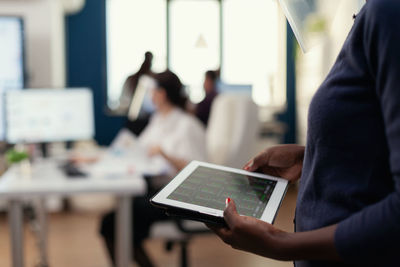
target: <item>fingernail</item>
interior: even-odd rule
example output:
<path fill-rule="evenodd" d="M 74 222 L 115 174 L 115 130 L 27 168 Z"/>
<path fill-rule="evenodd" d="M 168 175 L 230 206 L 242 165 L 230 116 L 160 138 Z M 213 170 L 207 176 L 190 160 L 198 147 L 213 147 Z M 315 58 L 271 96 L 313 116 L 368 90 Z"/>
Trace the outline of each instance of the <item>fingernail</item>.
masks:
<path fill-rule="evenodd" d="M 226 201 L 226 207 L 228 207 L 228 205 L 231 201 L 231 198 L 228 197 L 228 199 L 227 197 L 225 203 Z"/>
<path fill-rule="evenodd" d="M 244 166 L 244 167 L 245 170 L 249 170 L 251 166 L 252 168 L 253 164 L 253 161 L 252 161 L 248 163 Z"/>
<path fill-rule="evenodd" d="M 254 165 L 254 161 L 251 161 L 248 166 L 248 170 L 249 169 Z"/>

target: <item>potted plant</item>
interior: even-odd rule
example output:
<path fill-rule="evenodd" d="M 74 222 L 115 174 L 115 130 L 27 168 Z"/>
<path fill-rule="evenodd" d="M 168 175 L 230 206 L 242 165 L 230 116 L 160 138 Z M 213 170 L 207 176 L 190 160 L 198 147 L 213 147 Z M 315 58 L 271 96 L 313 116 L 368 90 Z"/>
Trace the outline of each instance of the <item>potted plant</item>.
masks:
<path fill-rule="evenodd" d="M 18 165 L 18 166 L 21 176 L 25 177 L 29 177 L 31 173 L 31 167 L 29 159 L 29 155 L 26 151 L 22 150 L 18 150 L 13 148 L 9 149 L 6 153 L 6 159 L 9 165 Z"/>

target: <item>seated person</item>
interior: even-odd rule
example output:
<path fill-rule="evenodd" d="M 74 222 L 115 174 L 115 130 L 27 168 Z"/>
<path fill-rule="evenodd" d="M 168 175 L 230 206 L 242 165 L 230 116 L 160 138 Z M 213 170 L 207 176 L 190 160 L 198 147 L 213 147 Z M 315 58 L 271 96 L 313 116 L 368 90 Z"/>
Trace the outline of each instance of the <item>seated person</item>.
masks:
<path fill-rule="evenodd" d="M 151 69 L 152 65 L 153 56 L 151 52 L 146 52 L 145 54 L 145 58 L 139 70 L 135 73 L 129 76 L 126 80 L 123 86 L 123 87 L 119 100 L 120 105 L 118 109 L 122 112 L 126 114 L 128 110 L 131 103 L 132 98 L 136 89 L 140 78 L 144 75 L 151 75 L 152 73 Z"/>
<path fill-rule="evenodd" d="M 170 163 L 174 171 L 173 175 L 182 169 L 188 163 L 192 160 L 205 160 L 205 131 L 203 126 L 197 118 L 184 111 L 186 103 L 186 99 L 183 95 L 183 86 L 178 77 L 173 73 L 169 71 L 153 75 L 157 84 L 157 88 L 153 89 L 152 96 L 152 100 L 156 108 L 156 112 L 152 117 L 149 124 L 138 138 L 139 144 L 147 148 L 150 155 L 161 155 Z M 169 219 L 162 210 L 152 207 L 149 201 L 153 194 L 160 189 L 160 185 L 153 186 L 152 178 L 148 178 L 148 195 L 143 197 L 138 197 L 133 200 L 133 229 L 134 259 L 141 266 L 153 266 L 150 260 L 144 251 L 143 244 L 144 239 L 148 237 L 151 225 L 155 222 Z M 111 212 L 103 217 L 101 225 L 101 232 L 112 260 L 114 261 L 114 241 L 115 243 L 114 230 L 115 213 Z"/>
<path fill-rule="evenodd" d="M 139 70 L 135 73 L 129 76 L 124 83 L 122 91 L 119 100 L 119 106 L 117 112 L 123 115 L 127 115 L 134 96 L 139 83 L 140 78 L 146 75 L 152 75 L 153 73 L 151 69 L 152 67 L 153 54 L 150 52 L 146 52 L 144 60 Z M 136 135 L 139 135 L 149 122 L 149 118 L 151 114 L 144 114 L 140 117 L 139 117 L 132 121 L 128 117 L 123 127 L 129 130 Z"/>
<path fill-rule="evenodd" d="M 218 74 L 217 71 L 210 71 L 212 70 L 205 72 L 205 78 L 203 86 L 204 88 L 205 94 L 205 98 L 198 104 L 197 105 L 195 111 L 196 117 L 197 117 L 202 121 L 205 126 L 207 126 L 210 113 L 211 106 L 213 101 L 218 94 L 217 89 Z"/>

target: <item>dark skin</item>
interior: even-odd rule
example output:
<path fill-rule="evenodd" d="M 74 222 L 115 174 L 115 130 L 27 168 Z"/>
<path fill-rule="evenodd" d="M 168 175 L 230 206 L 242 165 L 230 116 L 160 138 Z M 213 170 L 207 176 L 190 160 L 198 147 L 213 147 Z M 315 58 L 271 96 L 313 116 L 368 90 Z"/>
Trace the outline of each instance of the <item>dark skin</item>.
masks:
<path fill-rule="evenodd" d="M 304 155 L 304 146 L 291 144 L 285 145 L 275 146 L 264 151 L 259 154 L 251 160 L 244 166 L 244 170 L 252 172 L 258 172 L 284 178 L 292 182 L 296 181 L 300 178 L 301 174 L 302 167 Z"/>
<path fill-rule="evenodd" d="M 270 224 L 252 217 L 242 216 L 237 213 L 236 206 L 233 200 L 231 200 L 224 212 L 224 219 L 229 227 L 219 228 L 208 225 L 224 242 L 230 245 L 234 248 L 277 260 L 289 261 L 298 260 L 328 260 L 339 261 L 341 260 L 335 248 L 334 241 L 334 236 L 337 225 L 334 225 L 311 231 L 305 232 L 289 233 L 278 229 Z M 250 171 L 255 171 L 284 178 L 292 182 L 297 181 L 301 175 L 305 147 L 296 145 L 281 145 L 265 150 L 245 165 L 244 169 Z"/>

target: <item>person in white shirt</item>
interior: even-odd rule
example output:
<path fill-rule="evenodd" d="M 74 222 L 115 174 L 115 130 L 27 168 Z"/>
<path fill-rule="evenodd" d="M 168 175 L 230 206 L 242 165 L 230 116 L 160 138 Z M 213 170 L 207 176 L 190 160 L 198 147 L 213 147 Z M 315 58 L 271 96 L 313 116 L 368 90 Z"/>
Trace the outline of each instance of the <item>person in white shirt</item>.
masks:
<path fill-rule="evenodd" d="M 149 124 L 139 137 L 139 144 L 147 149 L 149 156 L 161 155 L 169 162 L 173 170 L 169 177 L 182 169 L 192 160 L 205 160 L 206 156 L 205 145 L 205 130 L 203 125 L 197 118 L 185 111 L 186 101 L 186 97 L 184 96 L 182 83 L 176 75 L 170 71 L 166 71 L 152 76 L 156 80 L 156 85 L 152 92 L 152 101 L 156 108 L 156 112 L 152 117 Z M 153 266 L 142 245 L 144 239 L 148 237 L 149 231 L 152 224 L 157 221 L 168 220 L 168 217 L 161 211 L 151 206 L 149 202 L 149 198 L 160 189 L 160 185 L 156 186 L 151 182 L 153 178 L 148 178 L 148 196 L 135 198 L 133 204 L 133 227 L 134 259 L 140 266 L 145 267 Z M 114 263 L 114 229 L 115 213 L 113 212 L 104 216 L 102 220 L 100 232 L 104 239 L 109 253 L 112 260 Z"/>
<path fill-rule="evenodd" d="M 183 168 L 186 164 L 192 160 L 205 160 L 205 133 L 204 126 L 194 116 L 175 106 L 168 103 L 166 107 L 162 104 L 162 109 L 156 109 L 158 110 L 152 117 L 149 124 L 138 138 L 139 144 L 146 147 L 151 155 L 159 154 L 166 158 L 177 172 Z M 157 90 L 157 88 L 153 94 L 154 102 L 158 101 L 154 98 L 164 98 L 165 91 Z"/>

